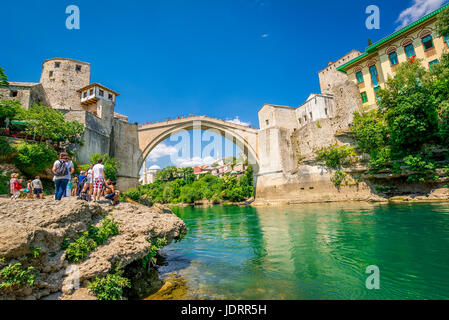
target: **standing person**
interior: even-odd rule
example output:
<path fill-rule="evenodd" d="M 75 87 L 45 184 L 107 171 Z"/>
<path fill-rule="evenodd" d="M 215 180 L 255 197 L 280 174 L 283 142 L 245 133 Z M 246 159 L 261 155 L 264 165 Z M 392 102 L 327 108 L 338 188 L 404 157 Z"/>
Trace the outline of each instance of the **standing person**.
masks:
<path fill-rule="evenodd" d="M 86 182 L 87 178 L 86 174 L 85 176 L 85 171 L 81 171 L 79 176 L 78 177 L 78 185 L 76 194 L 77 198 L 78 199 L 79 199 L 81 194 L 84 189 L 84 186 Z"/>
<path fill-rule="evenodd" d="M 78 183 L 78 178 L 76 175 L 72 180 L 73 184 L 72 189 L 72 196 L 76 196 L 77 195 Z"/>
<path fill-rule="evenodd" d="M 93 201 L 99 201 L 103 190 L 103 187 L 105 180 L 104 166 L 102 163 L 102 159 L 100 158 L 97 163 L 92 169 L 93 173 Z"/>
<path fill-rule="evenodd" d="M 66 189 L 65 196 L 66 197 L 71 197 L 72 195 L 72 193 L 73 183 L 71 179 L 68 182 Z"/>
<path fill-rule="evenodd" d="M 55 179 L 56 190 L 55 195 L 55 200 L 61 200 L 62 196 L 64 195 L 66 191 L 67 185 L 71 178 L 71 175 L 74 171 L 74 166 L 72 162 L 69 157 L 68 153 L 62 152 L 59 157 L 59 160 L 55 160 L 52 170 L 55 175 L 54 179 Z"/>
<path fill-rule="evenodd" d="M 27 199 L 31 199 L 33 197 L 32 194 L 33 187 L 32 186 L 32 180 L 27 180 L 27 185 L 24 191 L 26 193 L 26 197 Z"/>
<path fill-rule="evenodd" d="M 93 192 L 92 190 L 93 178 L 93 168 L 94 166 L 91 162 L 90 166 L 91 167 L 87 170 L 85 183 L 83 188 L 82 191 L 84 194 L 89 189 L 88 194 L 92 196 Z"/>
<path fill-rule="evenodd" d="M 10 186 L 11 200 L 17 200 L 20 195 L 21 186 L 18 179 L 17 180 L 18 174 L 12 172 L 10 182 Z"/>
<path fill-rule="evenodd" d="M 31 182 L 32 190 L 33 188 L 34 199 L 43 199 L 43 186 L 39 176 L 36 176 L 34 180 Z"/>

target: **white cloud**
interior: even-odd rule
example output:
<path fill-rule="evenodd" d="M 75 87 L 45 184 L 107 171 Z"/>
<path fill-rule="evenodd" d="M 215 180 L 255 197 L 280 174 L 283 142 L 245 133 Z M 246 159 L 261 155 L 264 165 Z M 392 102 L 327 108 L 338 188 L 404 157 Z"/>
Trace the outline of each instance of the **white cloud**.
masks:
<path fill-rule="evenodd" d="M 237 116 L 232 120 L 226 120 L 226 122 L 228 122 L 240 125 L 246 126 L 250 126 L 250 123 L 246 122 L 244 122 L 240 121 L 239 117 Z"/>
<path fill-rule="evenodd" d="M 396 22 L 401 24 L 397 29 L 400 29 L 419 19 L 424 16 L 441 7 L 445 0 L 413 0 L 413 5 L 401 12 Z"/>
<path fill-rule="evenodd" d="M 176 147 L 172 146 L 168 146 L 163 143 L 162 143 L 158 145 L 148 154 L 147 160 L 151 162 L 155 162 L 159 159 L 165 156 L 170 156 L 177 153 L 178 151 Z"/>
<path fill-rule="evenodd" d="M 266 33 L 261 35 L 262 38 L 266 38 L 270 36 L 270 34 Z"/>
<path fill-rule="evenodd" d="M 191 167 L 203 165 L 210 165 L 216 162 L 217 160 L 210 156 L 204 157 L 206 158 L 195 157 L 188 159 L 179 158 L 175 160 L 176 162 L 176 166 L 181 167 Z"/>

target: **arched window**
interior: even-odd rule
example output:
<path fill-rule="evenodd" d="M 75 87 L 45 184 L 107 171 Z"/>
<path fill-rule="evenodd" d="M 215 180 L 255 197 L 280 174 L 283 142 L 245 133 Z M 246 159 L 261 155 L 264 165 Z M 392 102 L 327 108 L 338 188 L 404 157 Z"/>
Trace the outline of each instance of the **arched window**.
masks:
<path fill-rule="evenodd" d="M 434 48 L 433 37 L 432 39 L 431 31 L 427 30 L 425 30 L 420 33 L 420 38 L 421 38 L 424 49 L 424 50 L 428 50 Z"/>
<path fill-rule="evenodd" d="M 397 65 L 399 63 L 397 54 L 396 49 L 396 47 L 391 47 L 387 49 L 386 54 L 388 55 L 390 62 L 391 66 Z"/>

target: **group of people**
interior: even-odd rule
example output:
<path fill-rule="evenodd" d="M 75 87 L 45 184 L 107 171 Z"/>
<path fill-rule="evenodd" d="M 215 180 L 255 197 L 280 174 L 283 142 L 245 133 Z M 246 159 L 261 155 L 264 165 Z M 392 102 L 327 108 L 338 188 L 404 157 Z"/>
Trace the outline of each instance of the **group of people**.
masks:
<path fill-rule="evenodd" d="M 60 200 L 65 196 L 76 196 L 78 199 L 97 202 L 103 196 L 115 205 L 119 203 L 120 195 L 120 191 L 116 189 L 116 183 L 110 180 L 105 178 L 105 170 L 102 159 L 98 159 L 96 164 L 90 164 L 88 171 L 81 171 L 79 175 L 72 178 L 75 168 L 68 153 L 63 152 L 59 154 L 59 159 L 54 162 L 52 169 L 54 176 L 53 180 L 55 183 L 55 200 Z M 27 194 L 27 198 L 31 198 L 33 192 L 35 200 L 38 198 L 43 199 L 43 186 L 39 176 L 35 176 L 35 180 L 29 180 L 25 189 L 22 185 L 23 181 L 17 173 L 12 173 L 10 182 L 11 200 L 18 199 L 22 191 Z"/>
<path fill-rule="evenodd" d="M 20 197 L 22 190 L 26 194 L 26 198 L 30 198 L 34 197 L 34 199 L 43 198 L 43 186 L 39 176 L 36 176 L 34 180 L 28 180 L 27 183 L 26 188 L 23 188 L 23 179 L 19 179 L 19 174 L 15 173 L 11 173 L 10 186 L 11 199 L 14 200 L 18 199 Z"/>
<path fill-rule="evenodd" d="M 105 178 L 105 169 L 101 157 L 94 166 L 92 163 L 87 171 L 81 171 L 74 184 L 72 189 L 75 192 L 78 199 L 97 202 L 103 196 L 107 199 L 112 201 L 114 205 L 119 203 L 120 191 L 116 189 L 116 183 L 110 180 Z M 68 185 L 71 181 L 71 176 L 74 171 L 74 166 L 69 156 L 66 152 L 62 152 L 59 158 L 53 165 L 52 171 L 54 174 L 55 186 L 56 184 L 55 200 L 60 200 L 66 191 Z"/>

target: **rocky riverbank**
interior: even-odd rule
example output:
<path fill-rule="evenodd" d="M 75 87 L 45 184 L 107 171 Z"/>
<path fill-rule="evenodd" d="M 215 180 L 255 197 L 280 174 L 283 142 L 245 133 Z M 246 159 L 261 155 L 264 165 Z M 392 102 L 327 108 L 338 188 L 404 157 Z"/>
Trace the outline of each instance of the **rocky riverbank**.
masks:
<path fill-rule="evenodd" d="M 159 205 L 150 208 L 140 205 L 124 203 L 114 207 L 106 203 L 89 203 L 66 198 L 59 202 L 50 199 L 9 201 L 0 202 L 0 260 L 0 270 L 18 263 L 23 271 L 32 266 L 35 278 L 33 283 L 11 284 L 0 288 L 0 299 L 82 299 L 95 298 L 87 288 L 89 283 L 97 277 L 105 276 L 119 267 L 123 269 L 145 257 L 150 251 L 150 242 L 163 237 L 169 243 L 183 234 L 186 228 L 184 222 L 173 214 L 169 208 Z M 66 251 L 62 249 L 65 238 L 76 239 L 92 225 L 99 225 L 106 215 L 118 223 L 119 233 L 89 252 L 85 259 L 77 263 L 69 263 L 66 256 Z M 0 280 L 5 280 L 5 275 L 1 275 Z"/>

